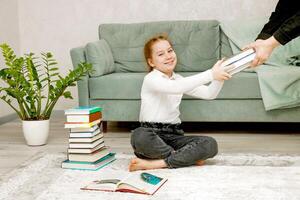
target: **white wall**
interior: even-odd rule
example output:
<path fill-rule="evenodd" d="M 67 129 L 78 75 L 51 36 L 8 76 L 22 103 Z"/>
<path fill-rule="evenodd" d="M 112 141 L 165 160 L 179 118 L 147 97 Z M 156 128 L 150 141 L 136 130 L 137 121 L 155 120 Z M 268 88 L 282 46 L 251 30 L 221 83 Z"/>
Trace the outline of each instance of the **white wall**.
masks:
<path fill-rule="evenodd" d="M 19 0 L 19 31 L 21 44 L 19 50 L 23 53 L 30 51 L 33 52 L 49 51 L 53 52 L 61 66 L 61 72 L 65 73 L 71 68 L 71 60 L 69 54 L 69 50 L 74 47 L 85 45 L 88 42 L 98 40 L 97 31 L 98 25 L 102 23 L 125 23 L 166 20 L 171 20 L 224 19 L 228 20 L 241 19 L 252 19 L 263 16 L 269 16 L 274 9 L 278 0 L 242 0 L 150 0 L 70 0 Z M 77 100 L 61 100 L 56 107 L 56 109 L 63 109 L 77 105 Z M 75 97 L 77 97 L 77 92 L 75 88 L 71 90 Z"/>
<path fill-rule="evenodd" d="M 0 0 L 0 44 L 1 44 L 5 42 L 9 44 L 14 49 L 16 54 L 19 54 L 20 50 L 19 28 L 18 11 L 18 0 Z M 14 113 L 14 112 L 4 101 L 0 100 L 0 117 L 1 117 Z M 0 69 L 4 67 L 4 62 L 1 53 L 0 60 Z M 0 82 L 0 87 L 2 87 L 6 85 L 1 81 Z"/>

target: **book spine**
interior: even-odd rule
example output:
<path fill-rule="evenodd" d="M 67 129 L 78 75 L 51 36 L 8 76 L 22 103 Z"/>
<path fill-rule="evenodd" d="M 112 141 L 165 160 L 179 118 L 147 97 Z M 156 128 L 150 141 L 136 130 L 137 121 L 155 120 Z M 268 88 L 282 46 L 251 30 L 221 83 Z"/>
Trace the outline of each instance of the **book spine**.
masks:
<path fill-rule="evenodd" d="M 93 148 L 103 142 L 103 138 L 98 138 L 100 139 L 96 140 L 92 143 L 69 143 L 69 148 Z"/>
<path fill-rule="evenodd" d="M 248 49 L 250 50 L 247 50 L 243 52 L 233 56 L 230 58 L 224 61 L 222 64 L 223 67 L 226 66 L 230 65 L 250 55 L 254 53 L 255 53 L 253 49 Z"/>
<path fill-rule="evenodd" d="M 90 123 L 94 121 L 98 120 L 102 118 L 102 116 L 101 112 L 95 112 L 97 113 L 93 113 L 88 115 L 67 115 L 67 122 L 70 123 Z"/>
<path fill-rule="evenodd" d="M 101 112 L 102 110 L 102 108 L 98 107 L 94 107 L 92 108 L 77 108 L 73 109 L 65 110 L 65 115 L 69 115 L 82 114 L 91 114 L 97 112 Z"/>
<path fill-rule="evenodd" d="M 101 135 L 99 134 L 96 135 L 92 137 L 86 138 L 69 138 L 69 142 L 72 143 L 91 143 L 101 138 Z"/>
<path fill-rule="evenodd" d="M 99 131 L 92 133 L 88 132 L 84 133 L 70 133 L 70 138 L 90 138 L 95 136 L 99 134 L 101 134 L 103 137 L 103 133 Z"/>

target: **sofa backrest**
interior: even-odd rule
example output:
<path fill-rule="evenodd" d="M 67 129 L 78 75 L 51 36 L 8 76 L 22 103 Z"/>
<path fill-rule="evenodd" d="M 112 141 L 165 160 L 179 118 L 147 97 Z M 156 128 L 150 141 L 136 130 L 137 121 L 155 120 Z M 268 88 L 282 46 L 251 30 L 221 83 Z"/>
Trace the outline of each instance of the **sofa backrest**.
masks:
<path fill-rule="evenodd" d="M 99 38 L 107 41 L 112 51 L 116 69 L 117 72 L 143 72 L 147 71 L 146 64 L 143 53 L 144 44 L 151 38 L 161 33 L 167 33 L 173 45 L 178 58 L 178 62 L 175 71 L 190 72 L 202 71 L 211 68 L 216 61 L 221 58 L 221 42 L 219 22 L 215 20 L 201 20 L 199 21 L 175 21 L 153 22 L 130 24 L 103 24 L 99 26 Z"/>

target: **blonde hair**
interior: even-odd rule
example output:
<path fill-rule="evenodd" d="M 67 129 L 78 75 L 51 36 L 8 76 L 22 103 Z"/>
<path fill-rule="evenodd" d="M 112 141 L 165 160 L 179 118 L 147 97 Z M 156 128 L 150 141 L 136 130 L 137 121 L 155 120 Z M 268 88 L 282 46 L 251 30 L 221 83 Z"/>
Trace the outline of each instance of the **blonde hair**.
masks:
<path fill-rule="evenodd" d="M 154 68 L 150 65 L 148 60 L 151 59 L 152 59 L 152 52 L 153 54 L 152 50 L 153 50 L 152 48 L 155 43 L 159 41 L 168 41 L 172 47 L 172 44 L 169 39 L 167 34 L 165 33 L 161 34 L 160 34 L 154 37 L 153 37 L 146 42 L 144 46 L 144 55 L 147 65 L 148 70 L 150 73 L 153 69 Z"/>

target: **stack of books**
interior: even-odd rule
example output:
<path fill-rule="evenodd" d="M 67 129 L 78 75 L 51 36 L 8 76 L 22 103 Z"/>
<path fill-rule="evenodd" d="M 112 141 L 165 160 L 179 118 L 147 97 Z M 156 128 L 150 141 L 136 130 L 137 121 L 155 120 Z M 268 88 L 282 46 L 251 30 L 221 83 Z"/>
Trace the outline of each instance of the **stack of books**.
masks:
<path fill-rule="evenodd" d="M 255 58 L 256 54 L 254 50 L 255 49 L 249 49 L 234 55 L 226 60 L 220 65 L 223 66 L 223 67 L 231 65 L 233 66 L 233 68 L 227 71 L 230 75 L 236 74 L 237 73 L 249 67 L 251 63 Z"/>
<path fill-rule="evenodd" d="M 97 170 L 105 166 L 115 160 L 115 153 L 111 153 L 109 147 L 104 145 L 103 135 L 101 119 L 102 119 L 102 109 L 98 107 L 78 107 L 74 109 L 69 109 L 65 111 L 65 113 L 67 120 L 64 127 L 69 129 L 69 138 L 68 159 L 62 162 L 62 168 L 72 169 L 91 170 Z"/>

